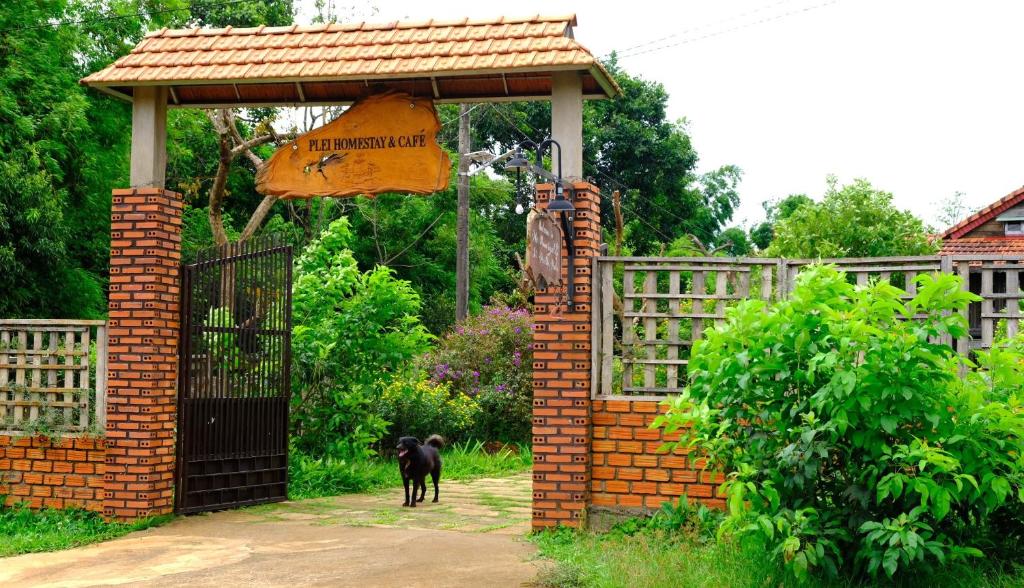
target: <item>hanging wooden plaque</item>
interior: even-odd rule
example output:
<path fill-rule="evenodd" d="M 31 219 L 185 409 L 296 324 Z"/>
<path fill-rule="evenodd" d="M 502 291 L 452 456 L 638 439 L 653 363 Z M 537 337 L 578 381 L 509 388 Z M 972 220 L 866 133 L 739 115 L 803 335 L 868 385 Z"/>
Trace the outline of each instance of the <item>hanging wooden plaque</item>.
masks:
<path fill-rule="evenodd" d="M 555 218 L 546 213 L 532 210 L 527 218 L 527 273 L 531 278 L 537 288 L 542 289 L 552 286 L 557 286 L 561 284 L 562 265 L 562 230 Z"/>
<path fill-rule="evenodd" d="M 436 136 L 441 127 L 433 102 L 395 91 L 366 97 L 357 102 L 335 120 L 324 126 L 304 134 L 277 150 L 257 172 L 256 190 L 265 195 L 276 195 L 284 199 L 307 198 L 317 196 L 345 197 L 393 192 L 417 194 L 430 194 L 448 188 L 451 163 L 449 157 L 437 142 Z"/>

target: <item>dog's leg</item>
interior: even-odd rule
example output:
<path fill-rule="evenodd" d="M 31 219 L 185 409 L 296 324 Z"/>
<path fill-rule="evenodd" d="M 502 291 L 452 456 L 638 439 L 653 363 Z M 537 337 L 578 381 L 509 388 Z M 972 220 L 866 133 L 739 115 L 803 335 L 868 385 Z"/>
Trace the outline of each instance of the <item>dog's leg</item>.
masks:
<path fill-rule="evenodd" d="M 415 476 L 412 480 L 412 494 L 411 494 L 409 506 L 415 508 L 417 501 L 416 497 L 419 483 Z"/>
<path fill-rule="evenodd" d="M 410 506 L 409 481 L 410 481 L 408 477 L 403 476 L 403 481 L 405 492 L 405 501 L 402 506 Z M 415 485 L 413 491 L 415 494 Z M 414 502 L 412 505 L 415 506 Z"/>
<path fill-rule="evenodd" d="M 420 490 L 420 495 L 417 502 L 421 502 L 424 500 L 426 491 L 426 485 L 425 481 L 426 477 L 424 476 L 419 480 Z"/>
<path fill-rule="evenodd" d="M 440 466 L 431 471 L 431 476 L 434 488 L 434 497 L 432 502 L 437 503 L 439 496 L 439 488 L 438 484 L 440 475 Z"/>

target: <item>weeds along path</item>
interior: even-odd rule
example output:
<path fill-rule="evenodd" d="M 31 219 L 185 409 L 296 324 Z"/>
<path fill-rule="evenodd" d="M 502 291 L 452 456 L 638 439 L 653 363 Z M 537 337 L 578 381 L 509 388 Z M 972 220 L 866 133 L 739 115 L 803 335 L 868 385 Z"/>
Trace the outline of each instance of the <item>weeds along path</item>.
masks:
<path fill-rule="evenodd" d="M 114 541 L 61 552 L 25 555 L 4 559 L 0 569 L 0 585 L 81 587 L 102 585 L 279 586 L 289 585 L 374 586 L 521 586 L 532 581 L 537 572 L 533 546 L 524 539 L 530 523 L 531 481 L 528 473 L 509 477 L 447 483 L 442 480 L 440 503 L 432 504 L 429 500 L 412 509 L 401 506 L 404 493 L 401 488 L 374 493 L 312 499 L 181 518 L 165 526 L 133 534 Z"/>

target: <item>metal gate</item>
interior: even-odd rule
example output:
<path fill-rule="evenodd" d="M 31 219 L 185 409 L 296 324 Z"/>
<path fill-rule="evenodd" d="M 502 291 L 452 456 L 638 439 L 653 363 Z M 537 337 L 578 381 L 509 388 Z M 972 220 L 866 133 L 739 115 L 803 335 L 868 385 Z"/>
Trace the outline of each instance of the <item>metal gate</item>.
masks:
<path fill-rule="evenodd" d="M 195 513 L 287 499 L 288 415 L 290 381 L 292 247 L 273 239 L 224 246 L 201 253 L 195 263 L 182 266 L 181 351 L 179 363 L 176 498 L 176 512 Z"/>

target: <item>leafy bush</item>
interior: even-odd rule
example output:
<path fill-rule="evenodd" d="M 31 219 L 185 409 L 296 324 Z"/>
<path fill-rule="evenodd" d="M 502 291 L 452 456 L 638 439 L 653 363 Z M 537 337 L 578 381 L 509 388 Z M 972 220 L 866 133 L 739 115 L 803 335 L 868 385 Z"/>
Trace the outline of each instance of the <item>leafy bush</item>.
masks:
<path fill-rule="evenodd" d="M 812 267 L 802 273 L 790 298 L 769 308 L 762 301 L 745 301 L 727 313 L 727 320 L 694 345 L 690 366 L 691 383 L 654 425 L 681 432 L 681 440 L 667 447 L 693 446 L 710 466 L 729 472 L 722 489 L 728 499 L 728 514 L 718 532 L 766 543 L 774 558 L 799 577 L 822 572 L 843 576 L 913 575 L 984 553 L 997 558 L 1018 548 L 1024 523 L 1021 506 L 1024 497 L 1024 416 L 1021 389 L 1024 373 L 1024 343 L 1018 340 L 979 355 L 980 370 L 961 378 L 959 357 L 940 340 L 944 335 L 963 336 L 968 326 L 960 313 L 975 296 L 961 290 L 960 280 L 952 275 L 920 276 L 917 294 L 908 302 L 900 299 L 906 293 L 884 282 L 856 288 L 832 267 Z"/>
<path fill-rule="evenodd" d="M 375 402 L 375 409 L 378 416 L 389 422 L 388 432 L 382 439 L 383 448 L 393 448 L 400 436 L 415 436 L 424 441 L 430 434 L 441 434 L 448 444 L 467 440 L 478 417 L 481 409 L 475 400 L 461 393 L 452 393 L 450 384 L 436 384 L 429 380 L 420 380 L 416 378 L 398 378 L 385 388 Z"/>
<path fill-rule="evenodd" d="M 509 443 L 529 443 L 531 439 L 532 423 L 532 392 L 518 393 L 508 389 L 485 388 L 476 397 L 479 409 L 473 428 L 472 437 L 476 439 Z"/>
<path fill-rule="evenodd" d="M 432 339 L 416 317 L 420 307 L 419 297 L 406 281 L 396 279 L 388 268 L 380 266 L 367 272 L 360 272 L 349 248 L 351 236 L 346 218 L 331 223 L 319 238 L 310 243 L 297 262 L 293 290 L 293 391 L 291 416 L 294 446 L 297 450 L 315 457 L 326 455 L 342 458 L 365 458 L 371 454 L 370 446 L 384 433 L 386 424 L 373 410 L 373 400 L 394 373 L 427 350 Z"/>
<path fill-rule="evenodd" d="M 529 441 L 532 388 L 531 316 L 527 309 L 515 309 L 505 306 L 488 306 L 481 315 L 472 316 L 458 325 L 441 340 L 435 349 L 420 359 L 420 366 L 434 383 L 450 385 L 452 395 L 463 394 L 477 400 L 481 408 L 473 437 L 488 441 L 525 442 Z"/>

